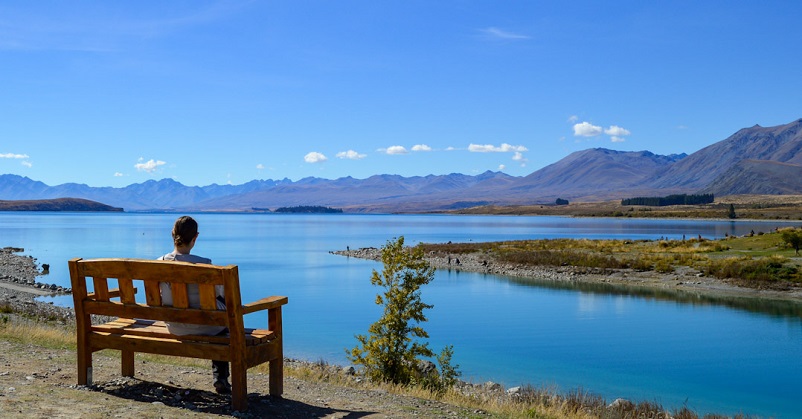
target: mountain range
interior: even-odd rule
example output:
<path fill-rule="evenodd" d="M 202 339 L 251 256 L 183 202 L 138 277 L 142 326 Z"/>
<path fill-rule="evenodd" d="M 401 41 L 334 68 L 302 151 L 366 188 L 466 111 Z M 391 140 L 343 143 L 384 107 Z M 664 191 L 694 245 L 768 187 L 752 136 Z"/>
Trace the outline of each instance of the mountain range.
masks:
<path fill-rule="evenodd" d="M 132 211 L 249 211 L 255 208 L 272 208 L 294 206 L 323 206 L 341 208 L 347 212 L 407 212 L 438 211 L 486 205 L 525 205 L 554 203 L 557 198 L 579 201 L 596 201 L 641 196 L 660 196 L 678 193 L 712 193 L 718 196 L 744 194 L 802 194 L 802 118 L 788 124 L 774 127 L 755 126 L 742 129 L 731 136 L 691 154 L 658 155 L 647 151 L 630 152 L 596 148 L 574 152 L 561 160 L 523 177 L 515 177 L 499 172 L 488 171 L 474 176 L 458 174 L 405 177 L 385 174 L 362 179 L 347 177 L 331 180 L 312 177 L 297 180 L 256 180 L 239 185 L 186 186 L 171 179 L 153 180 L 120 188 L 96 187 L 73 183 L 52 186 L 17 175 L 0 175 L 0 200 L 33 200 L 71 197 L 91 200 Z"/>

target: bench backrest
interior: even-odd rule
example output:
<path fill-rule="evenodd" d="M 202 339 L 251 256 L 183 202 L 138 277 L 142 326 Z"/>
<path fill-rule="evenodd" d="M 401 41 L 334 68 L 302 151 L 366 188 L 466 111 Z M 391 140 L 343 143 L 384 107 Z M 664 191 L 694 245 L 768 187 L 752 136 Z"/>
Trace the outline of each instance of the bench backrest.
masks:
<path fill-rule="evenodd" d="M 79 321 L 91 314 L 128 318 L 139 318 L 175 322 L 225 326 L 232 330 L 242 329 L 242 308 L 237 265 L 220 266 L 173 261 L 134 259 L 99 259 L 85 260 L 77 258 L 69 261 L 70 272 L 76 315 Z M 200 294 L 200 308 L 190 308 L 187 290 L 188 284 L 197 284 Z M 171 283 L 173 306 L 163 306 L 159 282 Z M 215 288 L 218 284 L 223 287 L 226 306 L 225 312 L 217 309 Z M 137 302 L 135 296 L 141 285 L 144 290 L 145 302 Z M 110 288 L 109 280 L 117 282 L 117 289 Z M 88 291 L 91 281 L 93 292 Z"/>

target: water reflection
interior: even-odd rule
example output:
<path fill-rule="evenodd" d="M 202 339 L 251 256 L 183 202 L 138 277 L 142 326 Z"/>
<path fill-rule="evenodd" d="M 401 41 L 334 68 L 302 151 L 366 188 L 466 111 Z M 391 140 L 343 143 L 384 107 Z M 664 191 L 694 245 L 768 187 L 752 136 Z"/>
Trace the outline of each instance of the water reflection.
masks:
<path fill-rule="evenodd" d="M 743 296 L 716 296 L 700 292 L 693 292 L 675 289 L 660 289 L 646 286 L 583 282 L 575 281 L 558 281 L 541 279 L 504 276 L 496 276 L 512 283 L 525 286 L 561 290 L 573 291 L 593 295 L 603 295 L 644 298 L 648 300 L 665 301 L 672 301 L 681 304 L 697 306 L 723 306 L 744 311 L 769 315 L 774 317 L 802 319 L 802 302 L 795 301 Z M 584 311 L 592 311 L 593 304 L 593 297 L 586 296 L 581 299 L 583 303 L 580 308 Z M 617 304 L 619 308 L 623 305 Z"/>

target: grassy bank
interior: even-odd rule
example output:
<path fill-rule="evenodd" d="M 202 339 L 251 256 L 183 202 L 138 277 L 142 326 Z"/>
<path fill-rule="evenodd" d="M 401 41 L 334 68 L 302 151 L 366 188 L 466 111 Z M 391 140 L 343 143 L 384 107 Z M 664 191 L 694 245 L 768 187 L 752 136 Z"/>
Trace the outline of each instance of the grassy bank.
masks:
<path fill-rule="evenodd" d="M 760 232 L 744 237 L 729 237 L 719 240 L 710 240 L 695 238 L 684 240 L 615 240 L 553 239 L 476 243 L 420 244 L 428 254 L 456 255 L 465 254 L 479 254 L 495 261 L 529 266 L 569 266 L 602 272 L 624 269 L 632 269 L 638 271 L 653 271 L 663 274 L 669 274 L 681 269 L 692 269 L 703 275 L 714 277 L 744 287 L 782 289 L 802 284 L 802 258 L 782 239 L 782 233 L 788 228 L 766 233 Z"/>

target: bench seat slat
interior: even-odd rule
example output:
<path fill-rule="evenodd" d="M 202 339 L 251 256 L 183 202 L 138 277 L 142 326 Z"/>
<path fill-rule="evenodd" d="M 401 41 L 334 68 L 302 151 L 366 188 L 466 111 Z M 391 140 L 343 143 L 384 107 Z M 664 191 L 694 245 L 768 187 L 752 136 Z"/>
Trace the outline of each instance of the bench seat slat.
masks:
<path fill-rule="evenodd" d="M 123 304 L 118 302 L 84 301 L 83 305 L 86 313 L 125 318 L 143 318 L 186 323 L 214 325 L 223 326 L 227 325 L 226 311 L 192 309 L 183 309 L 168 307 L 149 306 L 140 304 Z"/>

